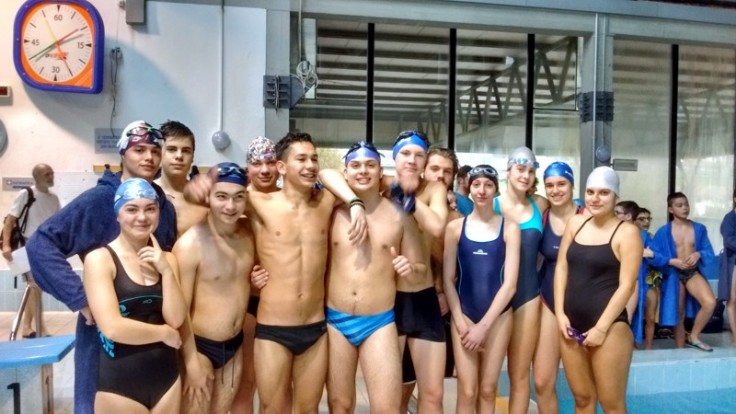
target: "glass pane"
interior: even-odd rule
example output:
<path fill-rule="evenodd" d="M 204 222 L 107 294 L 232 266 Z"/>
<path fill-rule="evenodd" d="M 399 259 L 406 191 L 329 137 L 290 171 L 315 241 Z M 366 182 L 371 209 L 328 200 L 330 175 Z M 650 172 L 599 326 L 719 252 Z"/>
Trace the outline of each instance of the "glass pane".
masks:
<path fill-rule="evenodd" d="M 625 40 L 614 40 L 613 85 L 615 104 L 614 120 L 612 124 L 612 159 L 634 159 L 638 161 L 638 171 L 619 171 L 621 194 L 621 200 L 632 200 L 651 211 L 653 218 L 651 228 L 652 232 L 667 221 L 666 204 L 668 181 L 668 168 L 671 50 L 671 45 Z"/>
<path fill-rule="evenodd" d="M 367 56 L 367 24 L 343 21 L 304 19 L 301 36 L 297 33 L 296 14 L 294 14 L 292 48 L 292 73 L 297 73 L 297 65 L 299 61 L 298 39 L 301 37 L 302 47 L 301 59 L 308 61 L 315 66 L 318 79 L 317 85 L 309 89 L 300 103 L 290 113 L 290 129 L 310 133 L 321 148 L 335 147 L 345 149 L 354 142 L 365 137 L 366 125 Z M 324 160 L 335 158 L 322 154 Z"/>
<path fill-rule="evenodd" d="M 535 63 L 536 70 L 535 75 L 536 83 L 534 109 L 533 149 L 540 164 L 540 170 L 537 176 L 540 181 L 536 189 L 539 194 L 544 195 L 544 188 L 542 180 L 544 169 L 553 162 L 558 161 L 566 162 L 572 167 L 576 180 L 576 187 L 580 189 L 580 122 L 576 107 L 575 97 L 578 91 L 577 62 L 578 37 L 538 35 L 535 38 Z"/>
<path fill-rule="evenodd" d="M 577 198 L 583 181 L 580 177 L 580 122 L 578 113 L 574 111 L 549 111 L 535 108 L 534 115 L 534 132 L 533 149 L 541 168 L 536 174 L 539 181 L 537 188 L 537 193 L 546 197 L 543 182 L 543 173 L 545 168 L 555 161 L 563 161 L 572 167 L 575 179 L 575 188 L 572 197 Z"/>
<path fill-rule="evenodd" d="M 446 146 L 447 142 L 446 111 L 449 70 L 448 58 L 449 54 L 449 29 L 407 25 L 376 24 L 375 55 L 374 131 L 374 141 L 379 148 L 390 148 L 399 132 L 408 129 L 415 129 L 425 132 L 431 143 Z"/>
<path fill-rule="evenodd" d="M 736 67 L 736 51 L 732 49 L 721 49 L 698 46 L 681 46 L 679 60 L 677 163 L 676 189 L 683 192 L 688 196 L 691 208 L 690 215 L 693 220 L 701 222 L 707 226 L 710 240 L 717 254 L 722 245 L 719 229 L 723 216 L 732 209 L 732 199 L 734 164 L 734 115 Z"/>
<path fill-rule="evenodd" d="M 535 35 L 535 75 L 536 83 L 534 108 L 550 109 L 555 108 L 571 110 L 576 110 L 576 95 L 578 91 L 577 62 L 578 38 L 546 35 Z"/>
<path fill-rule="evenodd" d="M 509 150 L 524 143 L 525 139 L 525 117 L 527 56 L 527 35 L 519 33 L 508 33 L 472 30 L 458 30 L 457 61 L 457 101 L 455 148 L 461 158 L 461 162 L 472 165 L 478 163 L 468 154 L 468 161 L 464 161 L 463 153 L 484 153 L 503 154 L 503 165 L 496 163 L 492 164 L 501 171 L 505 169 L 505 157 Z"/>

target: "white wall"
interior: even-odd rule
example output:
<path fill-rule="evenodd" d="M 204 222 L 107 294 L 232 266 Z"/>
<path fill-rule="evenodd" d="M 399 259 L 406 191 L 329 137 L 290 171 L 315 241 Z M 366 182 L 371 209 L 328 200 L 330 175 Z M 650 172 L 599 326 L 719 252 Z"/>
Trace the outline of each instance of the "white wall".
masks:
<path fill-rule="evenodd" d="M 148 1 L 145 26 L 130 26 L 125 23 L 125 13 L 112 0 L 91 0 L 100 13 L 105 25 L 105 80 L 103 92 L 97 95 L 46 92 L 30 88 L 22 82 L 13 65 L 12 30 L 15 14 L 24 0 L 2 0 L 0 19 L 0 84 L 11 86 L 12 100 L 0 100 L 0 116 L 9 136 L 8 146 L 0 155 L 0 177 L 28 177 L 33 164 L 46 162 L 56 170 L 56 189 L 63 204 L 94 183 L 93 164 L 119 163 L 118 154 L 94 154 L 94 129 L 109 127 L 112 107 L 112 95 L 109 54 L 112 48 L 121 47 L 122 55 L 117 78 L 117 111 L 112 126 L 120 129 L 133 120 L 144 119 L 156 125 L 172 118 L 188 125 L 197 137 L 195 164 L 208 165 L 227 160 L 245 164 L 245 150 L 251 139 L 265 132 L 264 110 L 262 106 L 262 80 L 266 65 L 266 10 L 227 6 L 224 11 L 224 102 L 222 114 L 223 130 L 230 134 L 233 144 L 225 152 L 217 153 L 211 143 L 212 133 L 220 129 L 220 48 L 221 8 L 216 6 Z M 4 260 L 0 259 L 0 311 L 14 311 L 19 304 L 24 285 L 21 281 L 15 288 Z M 16 192 L 0 190 L 0 218 L 7 214 Z M 44 295 L 44 310 L 62 310 L 67 309 L 48 295 Z"/>
<path fill-rule="evenodd" d="M 117 1 L 91 0 L 100 13 L 105 25 L 105 82 L 103 92 L 97 95 L 46 92 L 26 86 L 15 71 L 12 55 L 12 31 L 15 15 L 24 0 L 3 0 L 0 24 L 0 83 L 12 88 L 12 100 L 0 100 L 0 116 L 9 136 L 8 146 L 0 156 L 0 177 L 29 176 L 33 165 L 40 162 L 49 163 L 57 172 L 57 188 L 80 173 L 92 171 L 93 164 L 118 163 L 119 155 L 94 153 L 94 129 L 109 127 L 112 107 L 112 95 L 109 54 L 112 47 L 121 47 L 122 53 L 117 79 L 117 112 L 113 121 L 113 128 L 122 128 L 133 120 L 144 119 L 156 125 L 170 119 L 182 121 L 194 131 L 197 141 L 195 164 L 208 165 L 226 160 L 245 164 L 245 150 L 251 139 L 265 132 L 264 111 L 262 104 L 262 83 L 266 62 L 266 10 L 231 6 L 224 9 L 224 102 L 222 114 L 223 130 L 230 134 L 233 145 L 220 154 L 211 144 L 212 133 L 218 130 L 220 111 L 219 98 L 221 10 L 219 6 L 147 1 L 146 25 L 132 26 L 125 24 L 125 12 L 117 7 Z M 16 193 L 0 191 L 0 216 L 5 216 Z"/>

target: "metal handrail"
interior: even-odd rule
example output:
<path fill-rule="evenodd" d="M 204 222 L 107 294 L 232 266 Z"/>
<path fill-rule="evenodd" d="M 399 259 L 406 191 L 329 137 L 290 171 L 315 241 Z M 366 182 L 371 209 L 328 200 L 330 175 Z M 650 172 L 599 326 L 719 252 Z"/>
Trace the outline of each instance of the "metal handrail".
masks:
<path fill-rule="evenodd" d="M 42 327 L 42 296 L 40 288 L 34 283 L 27 283 L 20 305 L 12 323 L 10 332 L 9 341 L 16 341 L 17 332 L 21 323 L 22 319 L 31 292 L 34 288 L 38 293 L 38 300 L 36 308 L 36 331 L 38 336 L 41 336 L 43 331 Z M 30 273 L 24 273 L 25 280 L 30 280 Z"/>

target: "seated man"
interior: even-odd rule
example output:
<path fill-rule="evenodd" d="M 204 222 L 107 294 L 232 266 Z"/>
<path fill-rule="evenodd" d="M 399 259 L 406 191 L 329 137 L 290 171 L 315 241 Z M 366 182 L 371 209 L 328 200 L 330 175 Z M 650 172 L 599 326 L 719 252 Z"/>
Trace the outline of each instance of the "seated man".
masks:
<path fill-rule="evenodd" d="M 184 402 L 185 412 L 227 413 L 239 386 L 242 368 L 243 321 L 248 303 L 250 285 L 248 276 L 254 265 L 255 250 L 252 231 L 243 215 L 246 205 L 247 178 L 244 169 L 233 163 L 220 163 L 209 172 L 215 181 L 209 196 L 210 209 L 206 220 L 190 228 L 177 242 L 173 250 L 180 268 L 181 287 L 189 310 L 189 323 L 185 323 L 182 330 L 183 346 L 187 382 L 185 392 L 191 394 Z M 211 397 L 210 401 L 201 397 L 200 391 Z M 214 373 L 214 383 L 208 380 L 209 373 Z"/>
<path fill-rule="evenodd" d="M 715 297 L 703 274 L 703 269 L 716 258 L 704 225 L 688 219 L 689 205 L 687 197 L 682 192 L 674 192 L 667 197 L 668 212 L 674 216 L 673 220 L 660 228 L 656 233 L 650 247 L 653 253 L 650 263 L 660 268 L 664 277 L 661 288 L 661 304 L 660 324 L 667 326 L 675 325 L 675 339 L 678 349 L 687 346 L 711 353 L 712 348 L 700 340 L 699 336 L 714 311 L 716 302 Z M 686 294 L 691 295 L 701 305 L 695 317 L 689 337 L 685 337 L 684 325 Z"/>
<path fill-rule="evenodd" d="M 400 404 L 400 390 L 401 366 L 397 332 L 394 320 L 394 303 L 396 295 L 396 273 L 399 277 L 414 279 L 416 274 L 423 278 L 426 271 L 426 265 L 413 262 L 420 256 L 418 229 L 413 218 L 399 210 L 379 194 L 381 176 L 380 155 L 372 144 L 362 142 L 352 145 L 345 158 L 345 177 L 349 186 L 365 204 L 368 230 L 371 235 L 367 243 L 353 245 L 346 234 L 351 224 L 348 206 L 336 210 L 331 228 L 330 261 L 328 273 L 327 315 L 329 348 L 327 389 L 330 413 L 353 413 L 355 404 L 355 378 L 358 361 L 365 379 L 371 410 L 375 412 L 397 412 Z M 335 180 L 344 180 L 335 170 L 326 170 L 319 174 L 328 189 Z M 403 255 L 397 255 L 398 247 Z"/>

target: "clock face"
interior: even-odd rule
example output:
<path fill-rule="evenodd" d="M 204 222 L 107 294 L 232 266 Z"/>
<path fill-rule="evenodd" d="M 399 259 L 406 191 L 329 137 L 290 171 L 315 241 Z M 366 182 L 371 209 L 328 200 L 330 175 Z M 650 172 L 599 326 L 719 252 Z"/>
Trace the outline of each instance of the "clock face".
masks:
<path fill-rule="evenodd" d="M 99 55 L 101 47 L 98 43 L 101 34 L 96 30 L 103 30 L 101 24 L 81 1 L 61 1 L 56 2 L 48 1 L 32 1 L 25 4 L 31 4 L 16 20 L 16 66 L 26 82 L 33 86 L 53 90 L 57 85 L 61 91 L 83 92 L 99 92 L 101 88 L 101 70 L 102 63 Z"/>

